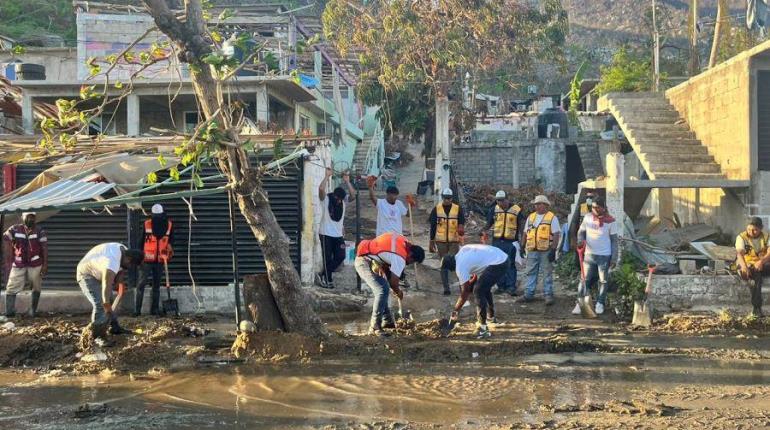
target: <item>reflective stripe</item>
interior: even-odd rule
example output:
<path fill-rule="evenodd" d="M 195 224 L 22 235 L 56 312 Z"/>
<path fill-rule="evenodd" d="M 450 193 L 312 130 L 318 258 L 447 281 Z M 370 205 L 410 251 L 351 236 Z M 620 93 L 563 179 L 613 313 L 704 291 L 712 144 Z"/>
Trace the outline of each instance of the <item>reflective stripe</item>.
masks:
<path fill-rule="evenodd" d="M 28 236 L 28 239 L 37 239 L 38 237 L 38 235 L 36 234 L 32 234 Z"/>
<path fill-rule="evenodd" d="M 23 239 L 27 239 L 27 236 L 25 234 L 19 233 L 14 233 L 14 237 Z"/>
<path fill-rule="evenodd" d="M 47 238 L 48 237 L 43 237 L 39 239 L 39 242 L 46 242 L 48 241 Z"/>
<path fill-rule="evenodd" d="M 395 254 L 396 253 L 396 249 L 397 235 L 393 234 L 392 237 L 391 248 L 391 252 Z"/>
<path fill-rule="evenodd" d="M 40 259 L 40 256 L 36 256 L 38 255 L 31 257 L 31 261 L 34 261 Z"/>

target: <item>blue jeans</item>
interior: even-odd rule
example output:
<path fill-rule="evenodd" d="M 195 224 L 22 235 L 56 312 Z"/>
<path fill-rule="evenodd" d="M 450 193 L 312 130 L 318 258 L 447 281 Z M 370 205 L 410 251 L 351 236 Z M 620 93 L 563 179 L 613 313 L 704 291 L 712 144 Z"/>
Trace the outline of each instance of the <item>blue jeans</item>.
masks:
<path fill-rule="evenodd" d="M 530 298 L 534 297 L 535 290 L 537 283 L 539 274 L 542 270 L 544 278 L 544 295 L 547 297 L 553 297 L 553 267 L 548 258 L 549 251 L 539 252 L 541 251 L 527 251 L 527 276 L 528 276 L 525 294 L 525 297 Z"/>
<path fill-rule="evenodd" d="M 374 297 L 370 328 L 375 329 L 381 329 L 383 321 L 387 323 L 394 322 L 389 309 L 388 303 L 390 291 L 390 286 L 387 280 L 381 276 L 372 272 L 370 263 L 365 257 L 356 257 L 354 264 L 356 271 L 363 281 L 372 291 Z"/>
<path fill-rule="evenodd" d="M 611 256 L 607 255 L 602 255 L 586 254 L 583 263 L 583 268 L 585 275 L 585 289 L 581 295 L 589 295 L 591 289 L 598 279 L 599 287 L 599 293 L 597 301 L 603 305 L 606 305 L 607 289 L 607 284 L 609 276 L 609 268 Z"/>
<path fill-rule="evenodd" d="M 91 320 L 94 325 L 105 326 L 109 321 L 103 307 L 101 289 L 102 288 L 101 281 L 89 276 L 77 280 L 81 290 L 93 307 Z"/>
<path fill-rule="evenodd" d="M 513 294 L 516 290 L 517 276 L 517 269 L 514 263 L 515 259 L 516 248 L 514 245 L 514 241 L 503 239 L 493 239 L 492 246 L 496 247 L 506 253 L 509 257 L 510 265 L 504 276 L 498 281 L 497 286 L 502 290 L 506 290 Z"/>

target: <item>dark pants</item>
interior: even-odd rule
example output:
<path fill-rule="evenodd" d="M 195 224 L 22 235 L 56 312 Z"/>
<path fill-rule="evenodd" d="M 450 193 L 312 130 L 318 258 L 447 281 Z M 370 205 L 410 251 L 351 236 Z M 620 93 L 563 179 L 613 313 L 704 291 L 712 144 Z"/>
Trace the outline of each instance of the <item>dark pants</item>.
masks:
<path fill-rule="evenodd" d="M 509 267 L 504 275 L 497 283 L 499 289 L 507 291 L 512 294 L 516 291 L 517 277 L 517 269 L 515 264 L 509 264 Z M 503 239 L 493 239 L 492 246 L 496 247 L 506 253 L 509 257 L 509 261 L 515 261 L 516 248 L 514 245 L 515 241 Z"/>
<path fill-rule="evenodd" d="M 477 320 L 479 324 L 486 325 L 487 319 L 495 316 L 493 298 L 491 291 L 492 287 L 502 279 L 508 271 L 511 264 L 511 258 L 500 264 L 489 266 L 482 271 L 477 280 L 474 286 L 473 293 L 476 301 L 477 309 Z"/>
<path fill-rule="evenodd" d="M 761 271 L 756 271 L 751 265 L 750 269 L 748 283 L 751 295 L 751 303 L 755 313 L 761 313 L 761 309 L 763 302 L 761 290 L 762 290 L 763 276 L 767 276 L 770 275 L 770 265 L 765 265 Z"/>
<path fill-rule="evenodd" d="M 153 315 L 159 315 L 160 290 L 161 278 L 163 276 L 164 268 L 162 263 L 144 263 L 141 269 L 135 291 L 135 305 L 134 310 L 135 314 L 141 314 L 142 306 L 144 295 L 145 287 L 152 277 L 151 303 L 150 312 Z"/>
<path fill-rule="evenodd" d="M 327 282 L 332 282 L 332 273 L 345 261 L 345 242 L 343 237 L 330 237 L 332 236 L 319 235 L 321 243 L 324 261 L 324 277 Z"/>

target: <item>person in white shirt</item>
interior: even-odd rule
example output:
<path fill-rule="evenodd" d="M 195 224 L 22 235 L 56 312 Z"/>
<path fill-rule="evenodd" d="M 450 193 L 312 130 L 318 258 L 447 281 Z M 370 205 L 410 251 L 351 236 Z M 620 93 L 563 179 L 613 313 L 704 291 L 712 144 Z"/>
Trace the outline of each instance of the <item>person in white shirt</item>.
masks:
<path fill-rule="evenodd" d="M 527 261 L 527 283 L 525 293 L 520 300 L 527 303 L 533 300 L 539 274 L 542 270 L 544 280 L 544 289 L 545 303 L 548 307 L 554 303 L 553 280 L 553 263 L 556 259 L 556 253 L 561 233 L 560 224 L 555 214 L 549 210 L 550 202 L 545 195 L 538 195 L 531 203 L 535 206 L 535 211 L 527 219 L 525 226 L 523 238 L 523 247 L 526 251 Z"/>
<path fill-rule="evenodd" d="M 459 313 L 472 292 L 474 296 L 477 309 L 477 338 L 486 338 L 491 336 L 486 322 L 496 322 L 493 298 L 491 291 L 492 287 L 506 275 L 511 263 L 508 254 L 497 247 L 481 244 L 464 245 L 455 256 L 447 255 L 442 260 L 441 267 L 445 270 L 454 270 L 461 284 L 461 293 L 456 303 L 450 319 L 450 327 L 456 323 Z"/>
<path fill-rule="evenodd" d="M 349 174 L 345 173 L 342 177 L 343 182 L 348 190 L 348 192 L 342 187 L 336 187 L 332 193 L 326 194 L 326 187 L 333 173 L 332 168 L 327 168 L 325 177 L 319 186 L 318 194 L 322 207 L 322 215 L 319 232 L 319 236 L 321 244 L 323 257 L 323 272 L 319 275 L 321 288 L 334 288 L 332 277 L 333 272 L 341 265 L 345 258 L 345 251 L 344 230 L 343 226 L 346 209 L 348 203 L 355 201 L 355 191 L 350 182 Z"/>
<path fill-rule="evenodd" d="M 103 243 L 92 248 L 79 262 L 76 272 L 76 278 L 81 290 L 93 307 L 91 320 L 92 334 L 95 341 L 105 346 L 112 344 L 104 339 L 108 325 L 114 320 L 114 325 L 117 326 L 117 321 L 114 317 L 111 296 L 119 271 L 138 266 L 144 261 L 144 252 L 140 250 L 130 249 L 119 243 Z"/>
<path fill-rule="evenodd" d="M 389 328 L 395 328 L 395 322 L 388 307 L 389 289 L 400 299 L 403 298 L 403 293 L 399 286 L 399 280 L 407 264 L 420 263 L 424 260 L 425 254 L 422 248 L 408 242 L 404 236 L 394 233 L 386 233 L 373 239 L 361 241 L 357 248 L 354 266 L 363 283 L 369 286 L 374 296 L 372 314 L 369 333 L 378 336 L 388 336 L 382 329 Z"/>
<path fill-rule="evenodd" d="M 369 195 L 371 201 L 377 210 L 376 237 L 389 232 L 394 233 L 403 234 L 402 217 L 408 215 L 408 209 L 406 205 L 398 199 L 399 191 L 397 187 L 393 186 L 389 186 L 386 190 L 386 197 L 378 199 L 375 195 L 374 190 L 374 181 L 368 181 Z"/>
<path fill-rule="evenodd" d="M 583 295 L 588 295 L 593 285 L 598 279 L 599 285 L 599 293 L 595 309 L 596 314 L 602 314 L 606 305 L 607 285 L 609 278 L 609 272 L 616 264 L 618 256 L 618 227 L 614 218 L 607 212 L 606 205 L 603 198 L 597 196 L 593 201 L 591 212 L 586 214 L 578 230 L 578 247 L 585 247 L 585 255 L 583 265 L 585 277 Z M 580 314 L 580 309 L 577 304 L 572 314 Z"/>

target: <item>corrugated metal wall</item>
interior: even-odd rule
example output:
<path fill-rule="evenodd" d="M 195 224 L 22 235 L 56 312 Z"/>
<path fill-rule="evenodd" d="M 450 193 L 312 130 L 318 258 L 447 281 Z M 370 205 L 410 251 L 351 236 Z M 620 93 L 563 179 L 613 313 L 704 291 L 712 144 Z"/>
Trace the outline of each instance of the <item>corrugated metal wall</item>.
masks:
<path fill-rule="evenodd" d="M 99 243 L 113 241 L 129 244 L 128 219 L 132 220 L 131 247 L 141 247 L 142 224 L 146 216 L 139 211 L 133 211 L 128 217 L 125 208 L 111 209 L 112 215 L 105 212 L 97 214 L 79 210 L 63 211 L 42 223 L 49 236 L 49 274 L 45 281 L 45 288 L 77 288 L 75 281 L 75 269 L 78 261 L 91 247 Z M 190 262 L 194 278 L 198 285 L 213 286 L 225 286 L 233 281 L 228 208 L 226 194 L 195 197 L 192 202 L 196 219 L 192 219 L 192 234 Z M 302 173 L 299 164 L 287 167 L 281 176 L 265 178 L 265 187 L 279 223 L 291 240 L 291 257 L 298 271 L 300 266 L 301 206 Z M 191 281 L 188 272 L 188 206 L 182 199 L 162 202 L 174 224 L 175 232 L 175 256 L 169 267 L 173 285 L 190 285 Z M 239 270 L 241 274 L 265 272 L 265 262 L 254 238 L 236 204 L 234 211 L 236 216 L 239 253 Z M 17 184 L 21 187 L 49 166 L 19 165 L 17 171 Z M 163 187 L 163 193 L 185 189 L 190 185 Z M 202 176 L 217 174 L 216 168 L 212 166 L 206 168 Z M 149 215 L 151 204 L 145 204 L 145 210 Z"/>

